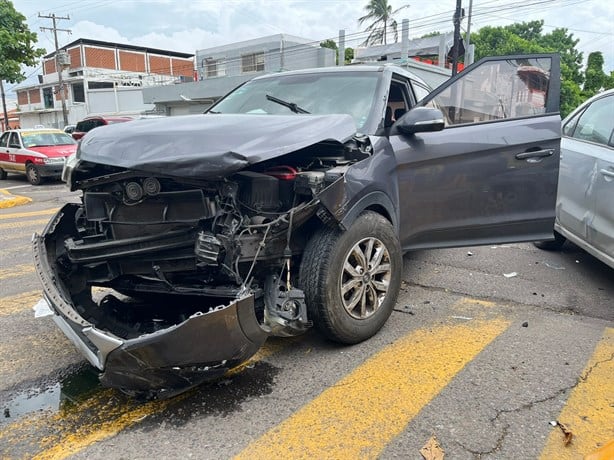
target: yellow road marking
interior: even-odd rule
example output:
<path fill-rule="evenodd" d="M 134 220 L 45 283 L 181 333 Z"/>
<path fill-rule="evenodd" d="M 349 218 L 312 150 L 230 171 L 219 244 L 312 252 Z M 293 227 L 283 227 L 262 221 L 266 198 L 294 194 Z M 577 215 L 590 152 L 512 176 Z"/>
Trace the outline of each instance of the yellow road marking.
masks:
<path fill-rule="evenodd" d="M 496 303 L 494 302 L 477 299 L 471 298 L 464 298 L 460 300 L 459 300 L 458 304 L 471 305 L 479 305 L 485 307 L 492 307 L 496 306 Z"/>
<path fill-rule="evenodd" d="M 572 442 L 564 447 L 562 431 L 557 427 L 553 428 L 541 456 L 543 460 L 555 459 L 559 460 L 574 459 L 580 459 L 598 449 L 614 438 L 614 328 L 607 328 L 597 346 L 582 375 L 578 384 L 574 389 L 558 418 L 573 434 Z"/>
<path fill-rule="evenodd" d="M 34 271 L 34 266 L 31 264 L 20 264 L 7 269 L 0 269 L 0 279 L 5 279 L 17 277 L 33 273 Z"/>
<path fill-rule="evenodd" d="M 13 206 L 26 204 L 31 202 L 32 200 L 31 198 L 22 196 L 12 195 L 8 190 L 4 189 L 0 189 L 0 193 L 9 199 L 5 200 L 0 200 L 0 209 L 3 208 L 13 207 Z"/>
<path fill-rule="evenodd" d="M 455 326 L 444 326 L 429 330 L 419 330 L 404 337 L 382 350 L 283 422 L 252 443 L 238 455 L 237 459 L 274 458 L 312 459 L 325 458 L 344 459 L 377 458 L 388 443 L 403 430 L 412 418 L 448 384 L 457 373 L 494 339 L 508 327 L 509 322 L 498 319 L 489 321 L 477 321 Z"/>
<path fill-rule="evenodd" d="M 171 405 L 191 396 L 193 392 L 188 392 L 167 400 L 155 401 L 143 403 L 128 397 L 114 390 L 104 389 L 75 404 L 64 404 L 58 413 L 39 412 L 22 418 L 5 427 L 0 427 L 0 445 L 21 444 L 21 449 L 30 442 L 30 448 L 36 451 L 29 453 L 33 459 L 46 460 L 63 459 L 84 449 L 94 443 L 114 436 L 123 430 L 147 417 L 161 412 Z M 229 374 L 235 374 L 250 364 L 266 358 L 282 349 L 288 341 L 274 340 L 268 342 L 247 362 L 229 371 Z M 43 433 L 52 431 L 44 437 L 37 436 L 37 433 Z M 0 350 L 3 356 L 7 350 Z"/>
<path fill-rule="evenodd" d="M 37 219 L 35 220 L 31 220 L 11 222 L 4 223 L 0 224 L 0 229 L 11 229 L 32 226 L 39 225 L 48 223 L 50 219 Z"/>
<path fill-rule="evenodd" d="M 56 213 L 60 208 L 52 208 L 54 209 L 49 209 L 36 211 L 15 213 L 0 214 L 0 219 L 6 219 L 19 218 L 36 216 L 47 215 L 51 215 Z"/>
<path fill-rule="evenodd" d="M 32 308 L 32 306 L 38 302 L 42 296 L 42 292 L 40 290 L 36 291 L 31 291 L 17 295 L 0 298 L 0 316 L 5 316 L 24 311 Z"/>

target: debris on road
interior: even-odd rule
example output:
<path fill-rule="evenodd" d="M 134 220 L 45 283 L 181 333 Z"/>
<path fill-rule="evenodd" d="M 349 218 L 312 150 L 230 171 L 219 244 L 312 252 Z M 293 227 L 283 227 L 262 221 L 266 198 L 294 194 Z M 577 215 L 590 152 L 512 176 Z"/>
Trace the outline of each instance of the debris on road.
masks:
<path fill-rule="evenodd" d="M 552 264 L 548 262 L 544 262 L 544 265 L 550 268 L 557 270 L 565 270 L 565 267 Z"/>
<path fill-rule="evenodd" d="M 552 421 L 551 420 L 550 425 L 557 427 L 558 426 L 561 430 L 563 434 L 563 440 L 564 446 L 568 446 L 572 441 L 573 437 L 573 433 L 562 423 L 559 421 Z"/>
<path fill-rule="evenodd" d="M 522 327 L 528 327 L 528 322 L 523 322 L 522 325 Z"/>
<path fill-rule="evenodd" d="M 440 446 L 438 441 L 435 436 L 432 436 L 427 442 L 420 450 L 420 452 L 424 460 L 443 460 L 445 452 Z"/>
<path fill-rule="evenodd" d="M 504 273 L 503 276 L 507 278 L 510 278 L 518 276 L 518 273 L 516 272 L 513 272 L 509 273 Z"/>
<path fill-rule="evenodd" d="M 467 256 L 473 256 L 473 253 L 470 251 L 468 251 L 467 254 Z"/>

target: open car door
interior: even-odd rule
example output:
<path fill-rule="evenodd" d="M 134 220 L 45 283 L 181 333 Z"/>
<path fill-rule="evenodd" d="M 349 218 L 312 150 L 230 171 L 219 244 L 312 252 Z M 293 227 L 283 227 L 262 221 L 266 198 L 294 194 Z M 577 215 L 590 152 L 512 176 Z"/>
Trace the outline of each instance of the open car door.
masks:
<path fill-rule="evenodd" d="M 445 127 L 442 131 L 407 134 L 393 130 L 389 139 L 397 157 L 401 230 L 400 239 L 404 249 L 459 246 L 536 240 L 552 238 L 560 153 L 560 116 L 559 112 L 560 74 L 559 56 L 555 54 L 489 57 L 476 63 L 442 85 L 421 101 L 419 106 L 439 108 L 444 114 Z"/>

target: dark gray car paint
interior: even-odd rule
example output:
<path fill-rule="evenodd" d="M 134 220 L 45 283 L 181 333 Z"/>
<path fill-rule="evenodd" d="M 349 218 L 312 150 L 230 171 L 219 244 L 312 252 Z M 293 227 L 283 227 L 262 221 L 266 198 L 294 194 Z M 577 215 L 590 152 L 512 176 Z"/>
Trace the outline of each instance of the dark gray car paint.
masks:
<path fill-rule="evenodd" d="M 205 114 L 135 121 L 128 124 L 116 124 L 95 129 L 84 138 L 79 148 L 79 158 L 83 160 L 141 171 L 185 178 L 202 179 L 223 178 L 250 165 L 275 158 L 327 140 L 343 143 L 354 135 L 356 129 L 353 119 L 348 115 L 289 115 Z"/>
<path fill-rule="evenodd" d="M 382 76 L 372 114 L 373 122 L 365 124 L 373 150 L 371 156 L 348 167 L 344 175 L 318 195 L 320 202 L 343 227 L 348 228 L 364 209 L 375 209 L 390 218 L 397 231 L 404 250 L 419 248 L 542 239 L 552 232 L 559 151 L 560 118 L 551 109 L 558 106 L 558 95 L 548 99 L 548 113 L 528 119 L 502 120 L 471 125 L 449 127 L 440 132 L 400 135 L 394 129 L 384 130 L 381 123 L 391 78 L 409 78 L 388 68 L 380 69 Z M 355 130 L 353 120 L 347 115 L 312 116 L 308 115 L 271 116 L 207 114 L 173 119 L 148 120 L 146 124 L 133 123 L 94 130 L 83 142 L 80 153 L 82 160 L 181 177 L 202 178 L 224 177 L 249 165 L 281 156 L 328 139 L 341 143 L 351 138 Z M 133 355 L 129 346 L 110 352 L 109 357 L 120 372 L 107 374 L 114 382 L 129 376 L 128 383 L 138 381 L 144 369 L 130 375 L 133 357 L 159 348 L 144 348 Z M 261 330 L 253 341 L 248 333 L 230 348 L 244 347 L 246 360 L 257 348 L 241 345 L 241 339 L 254 344 L 259 343 Z M 220 349 L 228 350 L 217 340 L 207 352 L 217 356 Z M 172 346 L 180 346 L 185 337 L 174 336 Z M 534 152 L 552 150 L 552 155 L 541 157 Z M 235 318 L 230 303 L 223 311 L 229 311 L 228 319 Z M 172 378 L 163 373 L 151 375 L 153 379 Z M 169 361 L 182 359 L 180 354 L 171 353 Z M 214 374 L 224 364 L 209 367 Z M 45 287 L 46 293 L 59 294 L 50 288 Z M 208 355 L 201 359 L 210 363 Z"/>

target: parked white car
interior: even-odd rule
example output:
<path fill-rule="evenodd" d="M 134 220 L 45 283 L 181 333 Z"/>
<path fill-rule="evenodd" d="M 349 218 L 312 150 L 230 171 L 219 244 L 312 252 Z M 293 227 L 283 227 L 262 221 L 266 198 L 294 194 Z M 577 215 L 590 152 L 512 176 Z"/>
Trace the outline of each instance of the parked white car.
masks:
<path fill-rule="evenodd" d="M 542 249 L 559 249 L 567 239 L 585 250 L 614 269 L 614 89 L 596 95 L 581 105 L 562 122 L 561 156 L 554 231 L 554 239 L 535 244 Z"/>

